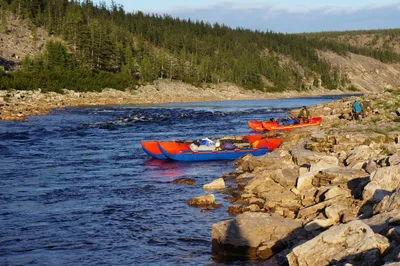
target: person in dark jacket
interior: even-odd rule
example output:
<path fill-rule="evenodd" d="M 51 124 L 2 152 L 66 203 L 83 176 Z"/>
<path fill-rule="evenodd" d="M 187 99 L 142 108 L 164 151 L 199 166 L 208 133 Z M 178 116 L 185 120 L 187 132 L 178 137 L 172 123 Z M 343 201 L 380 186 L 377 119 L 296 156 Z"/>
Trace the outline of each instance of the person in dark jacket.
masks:
<path fill-rule="evenodd" d="M 310 114 L 310 113 L 306 106 L 303 106 L 299 113 L 298 117 L 302 123 L 307 123 L 309 122 Z"/>

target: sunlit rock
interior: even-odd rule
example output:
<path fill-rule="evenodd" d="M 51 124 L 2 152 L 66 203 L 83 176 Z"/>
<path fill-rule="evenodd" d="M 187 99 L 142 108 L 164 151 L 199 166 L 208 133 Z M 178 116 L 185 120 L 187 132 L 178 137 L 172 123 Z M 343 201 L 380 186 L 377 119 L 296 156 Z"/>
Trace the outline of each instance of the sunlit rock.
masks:
<path fill-rule="evenodd" d="M 208 184 L 206 184 L 203 186 L 204 190 L 222 190 L 226 188 L 224 179 L 222 178 L 218 178 L 220 179 L 217 179 Z"/>

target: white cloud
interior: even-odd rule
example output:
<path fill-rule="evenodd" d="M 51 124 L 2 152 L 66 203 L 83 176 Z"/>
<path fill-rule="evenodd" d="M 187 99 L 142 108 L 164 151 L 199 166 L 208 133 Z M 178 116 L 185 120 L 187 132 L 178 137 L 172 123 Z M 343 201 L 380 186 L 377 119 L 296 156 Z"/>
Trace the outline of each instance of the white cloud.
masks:
<path fill-rule="evenodd" d="M 151 11 L 155 13 L 168 14 L 177 17 L 194 20 L 201 20 L 212 23 L 218 22 L 234 28 L 239 27 L 263 30 L 271 30 L 279 32 L 298 32 L 321 31 L 362 29 L 393 28 L 400 28 L 400 21 L 398 18 L 398 9 L 400 9 L 400 2 L 389 4 L 380 4 L 367 5 L 362 7 L 348 8 L 327 6 L 312 8 L 301 6 L 297 6 L 293 8 L 287 8 L 269 4 L 240 4 L 229 2 L 205 6 L 187 7 L 179 7 L 168 10 L 158 11 Z"/>
<path fill-rule="evenodd" d="M 168 9 L 162 10 L 148 10 L 148 12 L 153 13 L 173 13 L 190 12 L 200 10 L 213 10 L 223 8 L 229 10 L 240 10 L 244 12 L 254 9 L 260 9 L 291 13 L 308 13 L 321 10 L 326 10 L 327 13 L 347 13 L 345 12 L 353 13 L 361 10 L 370 9 L 374 9 L 390 7 L 400 9 L 400 2 L 393 3 L 387 4 L 369 4 L 364 6 L 352 7 L 341 7 L 329 5 L 317 7 L 308 7 L 301 5 L 299 5 L 294 8 L 289 8 L 276 5 L 261 3 L 248 3 L 244 4 L 227 1 L 226 2 L 218 3 L 210 5 L 188 6 L 176 6 Z"/>

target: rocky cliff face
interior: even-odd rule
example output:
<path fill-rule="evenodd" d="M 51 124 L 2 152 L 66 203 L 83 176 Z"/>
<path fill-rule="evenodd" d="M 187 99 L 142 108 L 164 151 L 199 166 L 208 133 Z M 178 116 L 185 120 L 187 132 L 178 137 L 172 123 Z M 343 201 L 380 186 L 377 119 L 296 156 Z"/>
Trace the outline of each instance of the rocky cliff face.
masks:
<path fill-rule="evenodd" d="M 7 17 L 7 28 L 0 32 L 0 67 L 2 66 L 6 70 L 12 70 L 19 69 L 22 61 L 26 55 L 33 56 L 43 51 L 46 41 L 50 39 L 49 34 L 45 30 L 32 25 L 29 21 L 21 21 L 16 15 L 9 13 Z"/>
<path fill-rule="evenodd" d="M 355 86 L 361 93 L 376 92 L 381 92 L 385 89 L 400 89 L 400 64 L 386 64 L 372 58 L 360 55 L 350 53 L 346 56 L 341 56 L 332 52 L 319 51 L 319 56 L 325 59 L 333 66 L 337 67 L 341 73 L 345 73 L 353 86 Z"/>

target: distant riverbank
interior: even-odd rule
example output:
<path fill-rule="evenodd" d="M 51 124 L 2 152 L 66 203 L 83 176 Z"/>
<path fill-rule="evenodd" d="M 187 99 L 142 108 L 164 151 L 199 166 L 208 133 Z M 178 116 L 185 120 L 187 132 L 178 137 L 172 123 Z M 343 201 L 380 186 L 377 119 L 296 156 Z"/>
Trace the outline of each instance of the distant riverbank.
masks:
<path fill-rule="evenodd" d="M 134 91 L 122 91 L 111 89 L 106 89 L 101 92 L 78 92 L 66 90 L 64 94 L 58 94 L 53 92 L 43 93 L 39 90 L 35 91 L 0 91 L 0 104 L 3 104 L 0 116 L 0 120 L 25 121 L 27 116 L 42 115 L 48 114 L 53 109 L 60 109 L 69 106 L 87 106 L 152 104 L 161 103 L 184 102 L 200 102 L 242 100 L 272 99 L 302 97 L 345 94 L 345 92 L 337 90 L 334 91 L 322 89 L 317 90 L 300 92 L 296 91 L 289 91 L 278 93 L 266 93 L 259 91 L 254 91 L 246 90 L 233 84 L 225 84 L 212 85 L 206 88 L 201 88 L 180 82 L 162 81 L 156 81 L 153 85 L 143 86 Z"/>

